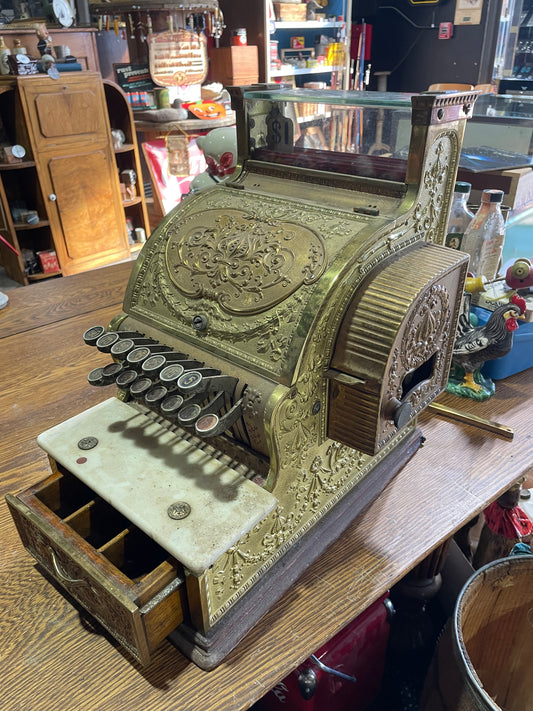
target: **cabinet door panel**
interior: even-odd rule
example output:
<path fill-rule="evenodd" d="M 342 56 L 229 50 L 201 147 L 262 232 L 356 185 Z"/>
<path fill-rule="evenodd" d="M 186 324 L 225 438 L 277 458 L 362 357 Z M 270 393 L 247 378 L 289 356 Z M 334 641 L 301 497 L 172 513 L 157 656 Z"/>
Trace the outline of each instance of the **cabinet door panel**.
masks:
<path fill-rule="evenodd" d="M 111 221 L 108 206 L 113 204 L 113 194 L 108 157 L 105 150 L 97 150 L 90 153 L 54 157 L 49 160 L 49 168 L 53 190 L 57 197 L 56 203 L 69 259 L 85 258 L 96 253 L 107 253 L 123 242 L 120 237 L 123 230 L 122 219 L 113 225 Z"/>
<path fill-rule="evenodd" d="M 23 89 L 26 106 L 33 132 L 33 138 L 37 150 L 46 150 L 60 146 L 79 144 L 107 138 L 107 118 L 101 81 L 87 75 L 54 82 L 46 82 L 38 79 L 24 84 Z"/>
<path fill-rule="evenodd" d="M 101 112 L 96 111 L 96 98 L 93 92 L 85 90 L 69 91 L 50 94 L 43 93 L 35 97 L 35 109 L 38 119 L 40 131 L 44 139 L 50 138 L 83 137 L 87 134 L 94 134 L 103 129 Z"/>
<path fill-rule="evenodd" d="M 108 149 L 102 147 L 92 151 L 48 156 L 40 155 L 41 163 L 45 161 L 50 184 L 50 194 L 55 194 L 56 200 L 49 203 L 50 220 L 57 225 L 56 234 L 62 235 L 64 271 L 69 274 L 89 267 L 89 261 L 93 267 L 117 259 L 126 258 L 129 254 L 123 212 L 116 199 L 117 181 Z"/>

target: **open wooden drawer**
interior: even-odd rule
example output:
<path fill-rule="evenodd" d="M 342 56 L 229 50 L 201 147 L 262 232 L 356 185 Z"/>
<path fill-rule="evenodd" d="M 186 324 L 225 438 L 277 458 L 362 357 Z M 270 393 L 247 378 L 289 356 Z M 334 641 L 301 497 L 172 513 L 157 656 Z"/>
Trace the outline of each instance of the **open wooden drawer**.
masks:
<path fill-rule="evenodd" d="M 149 663 L 151 654 L 168 634 L 183 621 L 183 611 L 186 606 L 184 576 L 181 566 L 160 546 L 97 495 L 82 482 L 51 460 L 53 474 L 42 482 L 14 496 L 9 494 L 6 498 L 23 544 L 42 566 L 142 664 Z"/>

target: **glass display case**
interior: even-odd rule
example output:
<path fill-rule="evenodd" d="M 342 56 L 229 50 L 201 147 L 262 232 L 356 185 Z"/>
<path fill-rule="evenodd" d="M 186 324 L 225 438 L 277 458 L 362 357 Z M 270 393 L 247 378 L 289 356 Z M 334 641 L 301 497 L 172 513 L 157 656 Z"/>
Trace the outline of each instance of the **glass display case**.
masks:
<path fill-rule="evenodd" d="M 472 118 L 467 122 L 460 159 L 460 168 L 476 173 L 530 167 L 533 163 L 533 95 L 501 95 L 492 93 L 479 95 L 474 105 Z M 408 150 L 410 131 L 409 114 L 395 114 L 389 140 L 395 156 L 406 156 Z"/>
<path fill-rule="evenodd" d="M 411 95 L 400 93 L 331 91 L 291 89 L 257 91 L 246 94 L 250 123 L 248 154 L 254 160 L 295 166 L 302 168 L 324 170 L 346 175 L 353 175 L 386 180 L 405 181 L 408 154 L 395 153 L 396 132 L 401 120 L 405 118 L 409 135 L 411 128 Z"/>

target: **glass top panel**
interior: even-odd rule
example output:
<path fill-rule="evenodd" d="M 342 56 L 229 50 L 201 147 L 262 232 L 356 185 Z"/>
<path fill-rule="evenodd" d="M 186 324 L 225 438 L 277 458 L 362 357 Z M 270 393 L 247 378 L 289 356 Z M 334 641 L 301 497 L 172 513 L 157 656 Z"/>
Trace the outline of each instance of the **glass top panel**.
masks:
<path fill-rule="evenodd" d="M 411 111 L 411 99 L 413 93 L 361 91 L 323 90 L 300 88 L 284 88 L 280 89 L 253 91 L 245 92 L 245 99 L 267 99 L 278 101 L 303 102 L 310 102 L 318 104 L 332 104 L 341 106 L 380 107 L 397 107 Z"/>
<path fill-rule="evenodd" d="M 249 154 L 253 160 L 290 166 L 297 170 L 301 169 L 325 171 L 332 173 L 399 182 L 405 182 L 407 154 L 395 155 L 397 138 L 398 114 L 407 120 L 408 128 L 406 140 L 409 145 L 411 116 L 411 94 L 400 94 L 373 92 L 350 92 L 331 90 L 282 89 L 278 90 L 251 91 L 244 94 L 248 117 Z"/>

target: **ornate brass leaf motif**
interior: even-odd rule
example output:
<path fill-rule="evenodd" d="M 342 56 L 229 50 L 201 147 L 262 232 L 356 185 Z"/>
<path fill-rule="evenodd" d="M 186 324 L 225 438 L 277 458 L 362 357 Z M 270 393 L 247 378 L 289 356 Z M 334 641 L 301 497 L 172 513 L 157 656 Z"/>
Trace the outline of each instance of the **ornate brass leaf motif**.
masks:
<path fill-rule="evenodd" d="M 169 238 L 166 254 L 168 272 L 176 287 L 186 296 L 211 300 L 227 313 L 248 314 L 261 312 L 281 302 L 303 285 L 315 282 L 325 269 L 326 251 L 322 239 L 312 230 L 294 223 L 261 219 L 239 210 L 208 210 L 193 215 Z"/>

